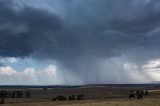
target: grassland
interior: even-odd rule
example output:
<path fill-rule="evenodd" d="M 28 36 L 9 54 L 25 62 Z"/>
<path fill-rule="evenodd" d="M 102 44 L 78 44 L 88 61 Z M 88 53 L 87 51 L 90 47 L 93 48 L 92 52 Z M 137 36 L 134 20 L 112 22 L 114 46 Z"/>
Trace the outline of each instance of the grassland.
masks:
<path fill-rule="evenodd" d="M 51 90 L 34 89 L 30 90 L 32 94 L 32 98 L 28 99 L 24 98 L 16 99 L 6 99 L 6 103 L 0 106 L 160 106 L 160 90 L 149 90 L 149 95 L 144 97 L 143 100 L 132 99 L 128 99 L 128 93 L 129 89 L 123 88 L 105 88 L 101 87 L 103 88 L 84 88 L 66 89 L 49 89 Z M 59 94 L 67 96 L 71 94 L 82 94 L 82 93 L 86 95 L 86 99 L 85 100 L 77 101 L 51 101 L 52 97 L 54 97 Z"/>

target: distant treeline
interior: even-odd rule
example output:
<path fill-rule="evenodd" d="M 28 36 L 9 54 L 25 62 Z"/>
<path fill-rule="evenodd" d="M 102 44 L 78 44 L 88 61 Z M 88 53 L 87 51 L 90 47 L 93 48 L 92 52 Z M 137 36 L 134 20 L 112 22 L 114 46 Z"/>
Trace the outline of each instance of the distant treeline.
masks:
<path fill-rule="evenodd" d="M 131 88 L 133 87 L 140 88 L 138 87 L 142 88 L 146 88 L 150 89 L 155 88 L 160 88 L 160 84 L 89 84 L 87 85 L 77 85 L 75 86 L 71 85 L 73 86 L 67 85 L 55 85 L 51 86 L 53 85 L 46 86 L 42 86 L 28 85 L 30 86 L 26 85 L 0 85 L 0 89 L 19 89 L 34 88 L 72 88 L 87 87 L 131 87 Z"/>
<path fill-rule="evenodd" d="M 91 84 L 89 85 L 85 85 L 88 86 L 93 86 L 93 87 L 95 86 L 104 87 L 102 86 L 106 87 L 104 86 L 109 87 L 133 87 L 140 88 L 138 87 L 143 88 L 160 88 L 160 84 Z"/>

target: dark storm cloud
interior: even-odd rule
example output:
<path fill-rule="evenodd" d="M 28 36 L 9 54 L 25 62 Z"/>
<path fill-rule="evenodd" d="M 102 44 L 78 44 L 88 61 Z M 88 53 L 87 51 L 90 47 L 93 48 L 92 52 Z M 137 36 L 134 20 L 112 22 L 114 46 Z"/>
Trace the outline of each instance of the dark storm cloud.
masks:
<path fill-rule="evenodd" d="M 140 43 L 147 43 L 150 38 L 145 38 L 145 34 L 153 30 L 159 26 L 159 20 L 160 18 L 159 11 L 155 11 L 154 8 L 155 3 L 149 3 L 142 7 L 140 7 L 141 12 L 134 18 L 130 20 L 130 16 L 127 14 L 136 15 L 134 11 L 136 11 L 134 7 L 128 8 L 133 4 L 133 0 L 129 2 L 125 2 L 127 4 L 121 4 L 124 2 L 113 1 L 106 1 L 102 0 L 102 2 L 92 1 L 81 1 L 79 2 L 73 1 L 76 2 L 67 7 L 71 12 L 67 18 L 65 23 L 58 15 L 42 10 L 31 7 L 20 8 L 19 11 L 14 10 L 11 4 L 1 1 L 1 46 L 1 50 L 7 51 L 4 54 L 10 53 L 14 55 L 28 55 L 32 53 L 36 50 L 45 49 L 41 51 L 45 53 L 45 51 L 57 54 L 63 54 L 69 55 L 77 51 L 77 53 L 86 49 L 94 53 L 92 54 L 109 55 L 114 54 L 112 49 L 120 49 L 126 46 L 146 46 Z M 113 15 L 120 11 L 122 15 L 125 14 L 123 16 Z M 92 7 L 98 6 L 95 8 L 87 8 L 88 4 Z M 79 5 L 79 7 L 74 7 L 75 5 Z M 144 11 L 144 15 L 140 14 Z M 120 4 L 117 6 L 117 2 Z M 110 15 L 113 17 L 108 16 L 106 15 Z M 112 10 L 114 12 L 109 12 Z M 100 11 L 102 13 L 97 13 Z M 87 9 L 88 11 L 84 11 Z M 120 9 L 119 11 L 116 9 Z M 79 46 L 83 46 L 80 48 Z M 131 9 L 127 10 L 124 9 Z M 152 4 L 152 6 L 149 5 Z"/>
<path fill-rule="evenodd" d="M 72 71 L 76 73 L 81 76 L 85 83 L 100 82 L 105 80 L 103 73 L 98 70 L 105 70 L 101 68 L 101 64 L 104 63 L 103 58 L 108 59 L 112 57 L 119 57 L 124 54 L 130 58 L 129 62 L 134 61 L 138 62 L 140 60 L 144 62 L 153 58 L 159 57 L 159 42 L 160 38 L 158 32 L 159 34 L 160 18 L 160 7 L 159 9 L 160 2 L 157 0 L 151 0 L 153 1 L 145 0 L 141 1 L 135 0 L 100 0 L 102 1 L 94 0 L 71 0 L 68 2 L 61 0 L 64 4 L 60 9 L 63 16 L 59 14 L 55 14 L 46 10 L 41 9 L 28 6 L 20 7 L 15 8 L 15 4 L 9 0 L 5 2 L 1 0 L 0 3 L 0 55 L 6 57 L 14 56 L 15 57 L 22 57 L 31 56 L 34 58 L 44 58 L 53 59 L 64 65 L 67 69 Z M 113 79 L 109 76 L 116 74 L 116 69 L 108 68 L 115 71 L 111 71 L 107 70 L 109 74 L 105 75 L 110 79 Z M 124 79 L 128 79 L 124 71 L 119 72 L 124 76 Z M 135 55 L 141 56 L 140 59 L 134 59 Z M 56 1 L 52 1 L 53 4 L 59 2 L 55 0 Z M 93 74 L 89 74 L 92 70 Z M 149 51 L 144 55 L 143 54 L 147 51 Z"/>
<path fill-rule="evenodd" d="M 0 21 L 1 25 L 0 32 L 0 36 L 1 54 L 4 56 L 27 56 L 31 54 L 36 50 L 38 50 L 45 49 L 42 51 L 49 51 L 53 50 L 53 54 L 60 54 L 57 52 L 62 52 L 63 49 L 59 50 L 59 48 L 63 48 L 73 46 L 72 43 L 75 44 L 73 39 L 74 39 L 64 27 L 63 23 L 59 16 L 55 15 L 43 10 L 38 10 L 34 8 L 27 7 L 21 8 L 17 11 L 12 8 L 10 8 L 11 4 L 10 3 L 1 1 L 1 3 L 2 7 L 0 8 L 1 12 Z"/>

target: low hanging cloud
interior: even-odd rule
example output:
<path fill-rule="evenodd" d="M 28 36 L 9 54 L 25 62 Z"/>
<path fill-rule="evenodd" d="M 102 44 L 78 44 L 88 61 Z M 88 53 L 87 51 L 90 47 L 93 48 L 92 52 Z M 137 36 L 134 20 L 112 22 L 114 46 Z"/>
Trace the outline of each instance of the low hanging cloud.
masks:
<path fill-rule="evenodd" d="M 160 38 L 159 34 L 160 30 L 160 1 L 156 0 L 122 0 L 124 1 L 103 0 L 99 1 L 95 0 L 71 0 L 67 2 L 64 0 L 42 1 L 50 10 L 43 8 L 39 5 L 34 6 L 34 3 L 32 6 L 28 5 L 20 5 L 21 3 L 17 0 L 12 1 L 9 0 L 5 1 L 0 1 L 0 51 L 0 55 L 3 57 L 15 57 L 22 58 L 30 56 L 34 59 L 40 59 L 44 61 L 47 59 L 58 61 L 60 67 L 64 73 L 70 73 L 70 78 L 74 76 L 79 76 L 77 83 L 133 83 L 154 81 L 151 76 L 145 73 L 141 68 L 141 66 L 146 64 L 150 61 L 160 58 L 159 52 L 160 54 L 159 42 Z M 137 72 L 137 75 L 133 75 L 132 71 Z M 57 12 L 53 12 L 55 8 Z M 38 3 L 34 0 L 35 4 Z M 119 79 L 116 79 L 118 75 Z M 138 79 L 134 78 L 138 76 Z"/>

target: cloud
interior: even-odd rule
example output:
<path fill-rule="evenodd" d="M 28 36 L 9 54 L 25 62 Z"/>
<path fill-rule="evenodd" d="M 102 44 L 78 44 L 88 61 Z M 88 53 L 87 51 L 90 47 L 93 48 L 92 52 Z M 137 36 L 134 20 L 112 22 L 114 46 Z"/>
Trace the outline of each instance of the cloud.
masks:
<path fill-rule="evenodd" d="M 16 73 L 16 71 L 10 67 L 9 66 L 5 67 L 1 66 L 3 67 L 0 67 L 0 74 L 3 75 L 11 75 Z"/>
<path fill-rule="evenodd" d="M 146 73 L 151 76 L 153 76 L 151 77 L 155 80 L 153 81 L 158 81 L 156 82 L 160 81 L 160 60 L 158 59 L 154 59 L 156 60 L 149 61 L 147 64 L 143 65 L 142 64 L 142 68 L 141 66 L 142 70 L 146 70 L 143 72 Z"/>
<path fill-rule="evenodd" d="M 160 38 L 159 34 L 160 20 L 160 10 L 159 6 L 160 2 L 157 0 L 152 1 L 148 0 L 138 1 L 140 0 L 126 0 L 122 1 L 104 0 L 99 1 L 95 0 L 70 0 L 70 2 L 66 2 L 65 0 L 56 0 L 52 1 L 48 0 L 46 2 L 42 1 L 44 5 L 37 4 L 36 0 L 32 3 L 27 2 L 28 5 L 22 4 L 17 0 L 14 2 L 8 1 L 0 1 L 0 24 L 0 55 L 3 57 L 20 57 L 18 58 L 30 57 L 34 59 L 39 59 L 44 61 L 48 59 L 57 61 L 63 72 L 69 74 L 68 81 L 74 82 L 72 77 L 77 77 L 78 82 L 89 83 L 117 83 L 117 81 L 120 83 L 138 82 L 151 80 L 151 76 L 147 76 L 143 71 L 138 68 L 132 68 L 135 66 L 140 67 L 143 65 L 147 64 L 147 62 L 160 57 L 159 52 L 160 52 L 159 43 Z M 131 76 L 135 73 L 128 71 L 133 70 L 139 74 Z M 37 73 L 32 69 L 28 69 L 32 71 L 34 76 Z M 120 81 L 117 80 L 117 76 L 121 77 Z M 129 69 L 123 67 L 128 64 Z M 106 61 L 107 66 L 103 65 Z M 137 79 L 133 78 L 138 75 Z M 51 8 L 44 8 L 47 6 Z"/>
<path fill-rule="evenodd" d="M 127 2 L 124 4 L 121 2 L 101 1 L 103 2 L 91 1 L 87 0 L 85 4 L 84 1 L 73 1 L 65 7 L 69 10 L 73 10 L 69 15 L 69 11 L 66 11 L 66 16 L 63 18 L 53 13 L 51 13 L 46 10 L 39 9 L 32 7 L 21 7 L 18 12 L 10 7 L 13 6 L 2 2 L 4 8 L 2 8 L 2 14 L 9 10 L 8 14 L 4 14 L 1 19 L 2 26 L 1 31 L 1 49 L 2 54 L 8 56 L 26 56 L 30 55 L 34 53 L 39 53 L 39 55 L 43 55 L 43 53 L 45 58 L 47 53 L 49 58 L 51 57 L 61 59 L 60 57 L 64 58 L 68 57 L 71 58 L 72 56 L 77 57 L 83 55 L 87 53 L 102 56 L 115 56 L 120 54 L 121 50 L 135 47 L 140 46 L 145 47 L 149 45 L 148 42 L 154 44 L 152 38 L 145 37 L 146 34 L 159 26 L 159 13 L 155 9 L 154 11 L 155 3 L 149 3 L 140 2 L 140 5 L 134 5 L 135 1 Z M 87 9 L 89 3 L 93 3 L 89 6 L 94 7 L 98 5 L 96 9 Z M 104 3 L 112 8 L 112 11 L 103 5 Z M 145 13 L 142 17 L 141 12 Z M 151 7 L 147 5 L 152 4 Z M 77 4 L 80 7 L 76 7 Z M 131 5 L 129 7 L 125 5 Z M 121 14 L 117 14 L 118 11 Z M 13 17 L 11 19 L 7 17 Z M 159 46 L 153 45 L 151 45 L 157 47 Z M 152 25 L 149 24 L 152 23 Z"/>
<path fill-rule="evenodd" d="M 33 68 L 27 68 L 24 70 L 20 72 L 16 70 L 9 66 L 1 66 L 0 69 L 0 81 L 1 85 L 17 85 L 15 84 L 20 85 L 27 85 L 25 84 L 29 85 L 36 84 L 42 85 L 53 84 L 63 83 L 58 81 L 60 81 L 60 80 L 57 75 L 57 67 L 53 65 L 48 65 L 45 69 L 40 71 L 36 70 Z"/>
<path fill-rule="evenodd" d="M 77 77 L 79 76 L 72 74 L 74 73 L 67 73 L 65 72 L 55 65 L 51 64 L 49 64 L 43 68 L 39 69 L 41 70 L 31 67 L 26 68 L 23 70 L 19 71 L 10 66 L 0 66 L 0 85 L 67 85 L 65 84 L 70 85 L 86 84 L 82 81 L 83 80 Z"/>
<path fill-rule="evenodd" d="M 113 63 L 109 63 L 112 61 L 106 61 L 101 67 L 101 69 L 99 73 L 98 72 L 96 77 L 94 74 L 90 75 L 89 79 L 85 79 L 87 78 L 85 77 L 89 75 L 83 76 L 77 76 L 76 74 L 65 72 L 61 70 L 56 66 L 51 64 L 46 66 L 45 68 L 40 70 L 36 70 L 35 68 L 27 68 L 22 71 L 18 71 L 13 68 L 9 66 L 1 66 L 0 69 L 0 81 L 1 85 L 61 85 L 66 84 L 71 85 L 84 84 L 88 83 L 85 81 L 95 82 L 100 81 L 99 83 L 105 82 L 106 78 L 108 79 L 107 82 L 108 83 L 126 83 L 147 83 L 152 81 L 148 78 L 144 76 L 141 76 L 140 72 L 138 70 L 138 66 L 137 66 L 133 64 L 129 64 L 127 63 L 123 65 L 124 64 L 120 64 L 117 62 L 115 63 L 114 61 L 120 60 L 118 59 L 114 59 L 113 57 L 112 62 Z M 158 77 L 159 78 L 157 74 L 156 76 L 156 72 L 151 75 L 155 77 L 154 81 L 157 81 Z M 117 78 L 112 79 L 113 75 L 114 77 L 116 76 Z M 114 64 L 114 68 L 110 66 Z M 104 68 L 109 68 L 106 70 L 102 69 Z M 122 72 L 124 76 L 124 77 L 121 76 Z M 116 69 L 118 68 L 119 70 Z M 128 78 L 131 77 L 133 78 Z"/>
<path fill-rule="evenodd" d="M 9 61 L 12 63 L 16 63 L 17 61 L 17 59 L 13 57 L 8 59 L 10 60 Z"/>
<path fill-rule="evenodd" d="M 18 60 L 14 57 L 10 57 L 6 58 L 0 58 L 0 62 L 3 63 L 7 63 L 8 62 L 13 63 L 17 63 Z"/>

